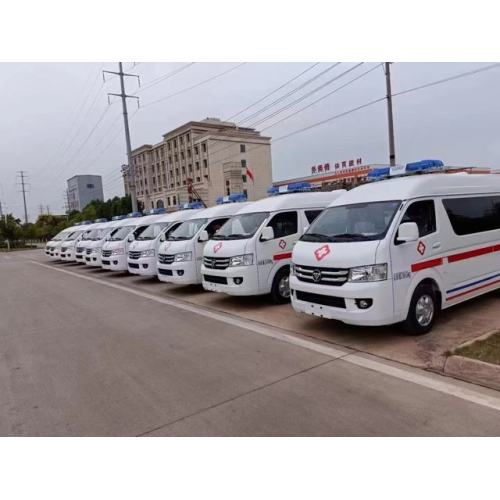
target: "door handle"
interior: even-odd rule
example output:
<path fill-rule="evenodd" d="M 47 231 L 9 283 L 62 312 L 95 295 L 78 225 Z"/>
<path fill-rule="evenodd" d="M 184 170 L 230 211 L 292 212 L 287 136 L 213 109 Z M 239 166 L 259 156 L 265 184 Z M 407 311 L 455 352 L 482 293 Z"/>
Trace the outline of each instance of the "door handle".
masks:
<path fill-rule="evenodd" d="M 435 249 L 439 249 L 441 246 L 441 242 L 435 242 L 434 244 L 433 242 L 432 248 Z"/>

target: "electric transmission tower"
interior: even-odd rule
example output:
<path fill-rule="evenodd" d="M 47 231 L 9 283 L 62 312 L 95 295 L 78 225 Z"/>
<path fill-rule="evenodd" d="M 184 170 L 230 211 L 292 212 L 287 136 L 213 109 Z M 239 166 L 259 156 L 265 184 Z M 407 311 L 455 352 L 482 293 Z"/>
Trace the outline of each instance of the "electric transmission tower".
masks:
<path fill-rule="evenodd" d="M 109 101 L 109 96 L 116 96 L 121 98 L 122 104 L 124 123 L 127 155 L 129 170 L 129 187 L 132 204 L 132 211 L 137 211 L 138 209 L 136 193 L 135 176 L 135 169 L 132 160 L 131 146 L 129 124 L 127 106 L 127 98 L 136 99 L 139 106 L 139 98 L 136 96 L 126 94 L 124 80 L 125 76 L 137 78 L 140 87 L 140 79 L 139 75 L 128 74 L 123 72 L 122 62 L 119 62 L 119 72 L 107 71 L 103 71 L 103 78 L 104 82 L 106 73 L 118 75 L 120 79 L 120 83 L 121 93 L 108 93 L 108 103 Z"/>
<path fill-rule="evenodd" d="M 22 171 L 18 171 L 18 176 L 23 197 L 24 211 L 24 218 L 25 224 L 28 224 L 28 217 L 26 201 L 26 189 L 27 185 L 26 180 L 26 172 L 21 170 Z"/>

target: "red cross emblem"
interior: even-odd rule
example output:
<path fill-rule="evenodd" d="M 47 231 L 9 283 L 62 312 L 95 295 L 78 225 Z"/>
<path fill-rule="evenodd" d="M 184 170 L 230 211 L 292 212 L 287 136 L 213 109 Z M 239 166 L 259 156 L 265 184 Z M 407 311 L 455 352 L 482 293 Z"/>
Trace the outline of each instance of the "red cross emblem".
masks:
<path fill-rule="evenodd" d="M 284 240 L 280 240 L 279 245 L 279 246 L 281 249 L 285 249 L 286 245 L 286 242 Z"/>
<path fill-rule="evenodd" d="M 317 261 L 320 261 L 330 253 L 330 247 L 327 245 L 325 245 L 315 250 L 314 253 L 315 256 Z"/>
<path fill-rule="evenodd" d="M 422 255 L 424 255 L 426 248 L 425 244 L 423 242 L 419 242 L 418 246 L 417 247 L 417 251 Z"/>
<path fill-rule="evenodd" d="M 214 245 L 213 249 L 214 253 L 217 253 L 220 249 L 222 246 L 222 242 L 220 242 L 215 245 Z"/>

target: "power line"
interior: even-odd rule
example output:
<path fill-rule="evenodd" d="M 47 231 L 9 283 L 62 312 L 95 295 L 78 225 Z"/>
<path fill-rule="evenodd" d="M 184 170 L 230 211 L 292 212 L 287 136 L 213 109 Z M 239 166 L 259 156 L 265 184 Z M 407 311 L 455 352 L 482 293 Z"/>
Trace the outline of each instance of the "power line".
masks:
<path fill-rule="evenodd" d="M 353 71 L 359 67 L 363 64 L 362 62 L 357 64 L 319 86 L 315 88 L 291 102 L 280 108 L 272 112 L 268 115 L 249 125 L 252 127 L 254 127 L 283 112 L 299 103 L 323 89 L 344 76 L 349 73 Z"/>
<path fill-rule="evenodd" d="M 476 74 L 493 69 L 500 66 L 500 63 L 495 63 L 490 65 L 482 67 L 478 69 L 466 72 L 461 73 L 453 76 L 438 80 L 425 84 L 408 89 L 396 93 L 392 93 L 393 97 L 405 94 L 433 86 L 451 81 Z"/>
<path fill-rule="evenodd" d="M 303 75 L 318 65 L 320 63 L 314 63 L 304 70 L 292 78 L 288 80 L 281 85 L 264 96 L 246 107 L 238 112 L 225 119 L 226 122 L 233 119 L 237 116 L 243 113 L 266 99 L 283 88 Z"/>
<path fill-rule="evenodd" d="M 156 85 L 180 73 L 184 71 L 195 64 L 195 62 L 191 62 L 186 64 L 185 65 L 155 79 L 154 79 L 145 85 L 140 88 L 140 89 L 133 93 L 133 95 L 136 95 L 147 90 Z"/>
<path fill-rule="evenodd" d="M 152 101 L 142 106 L 142 109 L 158 103 L 176 96 L 193 89 L 210 82 L 227 74 L 233 71 L 246 64 L 247 63 L 243 62 L 211 77 L 195 84 L 189 87 L 184 88 L 176 92 L 163 97 L 154 101 Z"/>
<path fill-rule="evenodd" d="M 269 109 L 278 103 L 302 89 L 342 63 L 338 62 L 327 67 L 327 68 L 308 80 L 307 80 L 300 85 L 262 108 L 242 119 L 240 123 L 246 122 L 254 118 L 263 112 Z"/>
<path fill-rule="evenodd" d="M 312 102 L 305 106 L 282 118 L 274 122 L 270 125 L 262 129 L 262 131 L 267 130 L 285 121 L 303 111 L 311 107 L 335 93 L 346 87 L 370 73 L 378 68 L 379 64 L 377 63 L 375 66 L 355 77 L 339 87 L 336 88 Z"/>

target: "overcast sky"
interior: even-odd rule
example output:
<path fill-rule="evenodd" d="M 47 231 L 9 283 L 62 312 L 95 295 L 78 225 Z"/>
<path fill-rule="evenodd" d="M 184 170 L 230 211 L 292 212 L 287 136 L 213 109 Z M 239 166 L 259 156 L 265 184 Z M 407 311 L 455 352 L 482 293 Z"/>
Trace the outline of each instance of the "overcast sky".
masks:
<path fill-rule="evenodd" d="M 116 97 L 108 107 L 107 92 L 120 92 L 117 77 L 102 81 L 100 69 L 117 70 L 117 63 L 1 63 L 0 68 L 1 109 L 0 116 L 0 199 L 7 211 L 22 215 L 22 197 L 16 184 L 16 171 L 25 170 L 29 180 L 28 209 L 31 222 L 38 216 L 40 204 L 49 206 L 52 213 L 62 213 L 67 178 L 75 174 L 98 174 L 103 175 L 105 198 L 124 194 L 119 171 L 126 159 L 121 106 Z M 235 117 L 235 123 L 247 126 L 260 121 L 254 127 L 275 139 L 385 96 L 385 79 L 382 67 L 376 63 L 366 63 L 328 84 L 357 63 L 322 63 L 313 67 L 311 63 L 248 63 L 238 67 L 236 63 L 197 63 L 182 69 L 187 63 L 125 63 L 125 69 L 140 76 L 143 90 L 139 92 L 141 107 L 138 111 L 134 100 L 129 101 L 132 147 L 160 141 L 164 133 L 190 120 L 198 120 L 209 116 L 227 119 L 306 70 L 304 74 L 249 110 Z M 403 163 L 425 158 L 437 158 L 454 165 L 500 166 L 500 67 L 393 98 L 397 163 Z M 386 163 L 388 159 L 386 105 L 383 101 L 277 142 L 272 146 L 273 176 L 275 180 L 309 174 L 311 165 L 360 158 L 366 163 Z M 391 66 L 393 93 L 485 66 L 489 63 L 398 63 Z M 309 104 L 372 68 L 371 72 L 307 109 L 267 129 L 272 124 Z M 254 117 L 246 118 L 297 88 L 325 70 L 324 74 Z M 192 89 L 170 96 L 232 68 L 236 69 Z M 179 73 L 147 88 L 148 83 L 181 68 Z M 134 93 L 138 90 L 136 79 L 127 78 L 127 92 Z M 293 102 L 324 84 L 323 88 L 297 103 Z"/>

